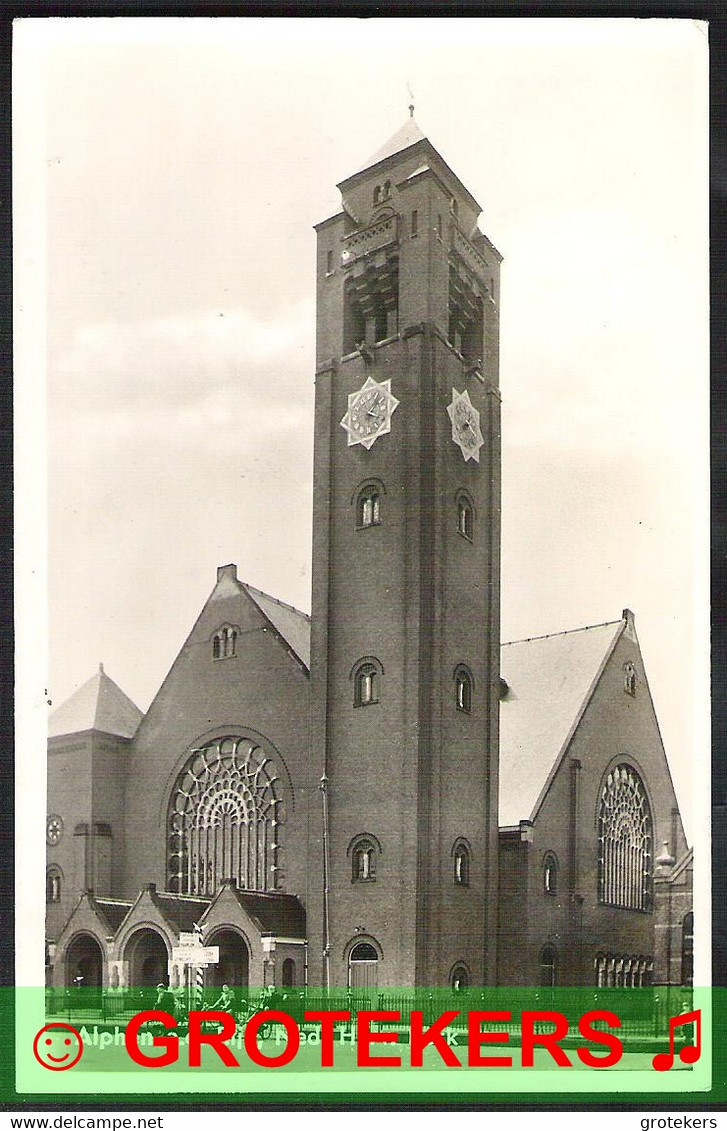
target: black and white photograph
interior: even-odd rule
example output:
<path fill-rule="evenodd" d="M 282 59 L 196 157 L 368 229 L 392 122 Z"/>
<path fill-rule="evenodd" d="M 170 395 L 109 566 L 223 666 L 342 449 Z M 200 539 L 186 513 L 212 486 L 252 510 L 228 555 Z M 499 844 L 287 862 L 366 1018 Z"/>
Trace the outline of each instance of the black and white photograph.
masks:
<path fill-rule="evenodd" d="M 27 19 L 16 25 L 14 61 L 16 216 L 18 707 L 19 985 L 44 986 L 47 1023 L 113 1032 L 143 1009 L 162 1009 L 181 1025 L 190 1008 L 228 1011 L 241 1025 L 261 1010 L 286 1011 L 302 1028 L 305 1009 L 431 1011 L 531 1000 L 565 1011 L 577 1001 L 626 1001 L 621 1070 L 652 1071 L 651 1041 L 687 1041 L 673 1068 L 689 1092 L 689 1049 L 710 1043 L 705 1024 L 692 1036 L 693 988 L 710 984 L 708 127 L 706 26 L 687 19 Z M 97 1048 L 86 1048 L 73 1074 L 110 1067 Z"/>

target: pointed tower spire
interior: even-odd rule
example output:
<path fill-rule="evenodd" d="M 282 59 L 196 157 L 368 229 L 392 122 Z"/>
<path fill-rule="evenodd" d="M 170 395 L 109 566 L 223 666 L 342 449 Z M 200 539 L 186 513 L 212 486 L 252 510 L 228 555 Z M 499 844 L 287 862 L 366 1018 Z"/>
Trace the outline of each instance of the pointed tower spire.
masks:
<path fill-rule="evenodd" d="M 132 738 L 144 715 L 133 702 L 104 671 L 103 664 L 99 663 L 98 672 L 51 714 L 49 721 L 49 736 L 54 737 L 64 734 L 95 730 L 127 738 Z"/>
<path fill-rule="evenodd" d="M 360 172 L 371 167 L 388 158 L 406 149 L 420 141 L 426 140 L 424 135 L 413 116 L 414 108 L 413 102 L 409 107 L 409 116 L 403 125 L 361 166 Z"/>

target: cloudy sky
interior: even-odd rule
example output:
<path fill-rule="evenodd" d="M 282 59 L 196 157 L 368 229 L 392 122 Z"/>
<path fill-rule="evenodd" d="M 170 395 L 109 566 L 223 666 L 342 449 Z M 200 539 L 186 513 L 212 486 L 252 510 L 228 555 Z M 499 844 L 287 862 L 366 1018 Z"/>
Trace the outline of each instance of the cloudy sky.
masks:
<path fill-rule="evenodd" d="M 506 641 L 615 619 L 632 607 L 681 804 L 689 809 L 694 762 L 707 757 L 693 728 L 705 699 L 707 408 L 706 30 L 691 21 L 483 20 L 31 20 L 16 32 L 16 107 L 24 218 L 16 252 L 36 321 L 17 323 L 42 363 L 21 380 L 19 423 L 40 482 L 47 451 L 48 696 L 56 706 L 93 674 L 99 663 L 146 710 L 214 584 L 216 566 L 234 560 L 243 579 L 309 611 L 314 345 L 314 224 L 339 208 L 337 184 L 404 123 L 412 91 L 418 124 L 484 207 L 480 225 L 502 253 L 503 531 L 502 637 Z M 43 506 L 30 523 L 44 546 Z"/>

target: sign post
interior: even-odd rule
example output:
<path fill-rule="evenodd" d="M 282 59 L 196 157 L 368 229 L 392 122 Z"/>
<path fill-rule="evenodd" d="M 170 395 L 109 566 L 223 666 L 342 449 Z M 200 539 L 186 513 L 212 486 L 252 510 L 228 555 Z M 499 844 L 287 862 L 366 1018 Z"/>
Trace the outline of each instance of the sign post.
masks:
<path fill-rule="evenodd" d="M 219 946 L 207 947 L 198 946 L 193 947 L 179 946 L 172 949 L 172 961 L 174 962 L 197 966 L 217 965 L 219 962 Z"/>
<path fill-rule="evenodd" d="M 219 963 L 219 946 L 205 947 L 201 946 L 201 931 L 193 932 L 180 932 L 178 946 L 172 948 L 172 962 L 182 965 L 185 972 L 185 982 L 187 990 L 187 1010 L 195 1007 L 201 1000 L 204 987 L 204 971 L 208 965 L 215 965 Z"/>

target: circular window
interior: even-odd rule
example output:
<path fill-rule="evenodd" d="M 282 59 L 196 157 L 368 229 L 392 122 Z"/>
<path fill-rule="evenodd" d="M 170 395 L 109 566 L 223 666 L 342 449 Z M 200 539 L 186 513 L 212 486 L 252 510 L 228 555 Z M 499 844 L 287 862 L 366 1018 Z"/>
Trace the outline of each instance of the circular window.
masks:
<path fill-rule="evenodd" d="M 51 815 L 47 817 L 46 832 L 46 837 L 48 845 L 56 845 L 62 837 L 63 833 L 63 822 L 59 815 Z"/>

